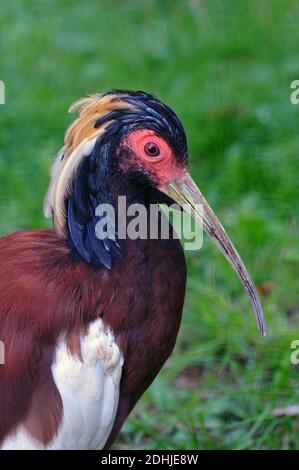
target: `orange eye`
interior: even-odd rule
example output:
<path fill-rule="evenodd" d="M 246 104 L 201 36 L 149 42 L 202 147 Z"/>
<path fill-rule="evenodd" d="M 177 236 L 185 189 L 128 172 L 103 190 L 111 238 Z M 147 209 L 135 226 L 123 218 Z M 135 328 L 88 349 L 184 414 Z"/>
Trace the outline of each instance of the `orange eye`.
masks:
<path fill-rule="evenodd" d="M 160 149 L 158 145 L 154 142 L 149 142 L 145 144 L 144 149 L 146 155 L 150 157 L 158 157 L 160 154 Z"/>

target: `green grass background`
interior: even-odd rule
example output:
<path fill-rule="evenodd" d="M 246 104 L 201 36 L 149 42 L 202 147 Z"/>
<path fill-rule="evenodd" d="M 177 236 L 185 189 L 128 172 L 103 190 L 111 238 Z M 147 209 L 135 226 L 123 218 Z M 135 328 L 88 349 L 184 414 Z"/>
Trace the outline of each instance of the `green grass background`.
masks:
<path fill-rule="evenodd" d="M 1 3 L 0 29 L 1 33 L 0 78 L 6 85 L 6 104 L 0 108 L 0 233 L 46 226 L 42 213 L 43 196 L 48 182 L 48 174 L 53 155 L 62 144 L 64 131 L 73 118 L 66 111 L 70 103 L 85 94 L 117 87 L 146 90 L 155 94 L 174 108 L 184 123 L 189 140 L 191 173 L 233 239 L 257 284 L 271 283 L 271 294 L 262 297 L 269 330 L 267 338 L 259 338 L 248 299 L 224 258 L 206 237 L 201 251 L 187 253 L 189 275 L 183 323 L 175 352 L 155 382 L 146 393 L 125 425 L 115 449 L 278 449 L 299 448 L 299 421 L 297 416 L 274 416 L 272 412 L 276 407 L 299 403 L 298 367 L 290 364 L 290 342 L 299 338 L 299 236 L 298 232 L 299 168 L 299 107 L 290 104 L 290 81 L 299 78 L 299 9 L 297 0 L 247 0 L 132 1 L 15 0 Z"/>

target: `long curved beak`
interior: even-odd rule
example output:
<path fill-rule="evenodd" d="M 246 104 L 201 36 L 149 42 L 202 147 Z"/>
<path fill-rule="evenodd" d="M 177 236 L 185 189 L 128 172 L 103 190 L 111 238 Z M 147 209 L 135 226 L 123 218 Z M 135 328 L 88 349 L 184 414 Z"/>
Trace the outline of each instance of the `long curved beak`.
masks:
<path fill-rule="evenodd" d="M 248 295 L 254 311 L 258 328 L 262 336 L 266 336 L 266 327 L 262 307 L 256 290 L 248 272 L 240 256 L 225 231 L 217 217 L 188 173 L 184 173 L 183 176 L 177 176 L 167 182 L 161 190 L 164 192 L 183 208 L 187 212 L 193 216 L 196 221 L 213 240 L 220 250 L 224 255 L 238 276 Z"/>

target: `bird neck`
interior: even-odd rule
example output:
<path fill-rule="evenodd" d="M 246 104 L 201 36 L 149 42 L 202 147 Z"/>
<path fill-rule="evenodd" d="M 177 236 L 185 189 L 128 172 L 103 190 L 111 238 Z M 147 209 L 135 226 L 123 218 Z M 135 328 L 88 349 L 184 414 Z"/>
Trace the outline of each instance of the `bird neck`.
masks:
<path fill-rule="evenodd" d="M 75 259 L 82 260 L 96 268 L 103 268 L 111 269 L 114 263 L 120 263 L 124 254 L 125 244 L 124 232 L 127 237 L 127 225 L 132 221 L 133 215 L 127 215 L 129 207 L 137 204 L 144 208 L 146 218 L 148 218 L 148 209 L 152 199 L 152 190 L 144 181 L 138 180 L 135 175 L 130 175 L 112 171 L 109 165 L 109 156 L 102 145 L 101 150 L 101 157 L 96 159 L 98 164 L 94 164 L 93 155 L 83 161 L 78 172 L 73 186 L 73 190 L 66 203 L 67 215 L 67 227 L 68 231 L 67 242 Z M 122 237 L 119 236 L 119 222 L 122 222 Z M 122 211 L 118 210 L 121 205 Z"/>

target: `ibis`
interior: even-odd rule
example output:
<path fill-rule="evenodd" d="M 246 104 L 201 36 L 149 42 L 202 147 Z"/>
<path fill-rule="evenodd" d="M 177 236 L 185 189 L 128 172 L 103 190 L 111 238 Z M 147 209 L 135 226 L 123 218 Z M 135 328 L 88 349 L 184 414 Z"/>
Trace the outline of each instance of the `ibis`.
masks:
<path fill-rule="evenodd" d="M 189 174 L 187 141 L 183 125 L 172 109 L 148 93 L 123 90 L 113 90 L 107 93 L 90 95 L 77 101 L 69 110 L 79 114 L 65 134 L 64 144 L 54 161 L 44 205 L 45 216 L 53 219 L 53 229 L 40 229 L 13 233 L 0 238 L 0 339 L 4 345 L 5 359 L 0 366 L 0 449 L 109 449 L 117 437 L 121 427 L 138 400 L 153 381 L 174 348 L 181 321 L 185 295 L 186 267 L 184 253 L 179 239 L 171 229 L 169 237 L 120 237 L 119 221 L 110 221 L 114 236 L 98 237 L 99 225 L 105 216 L 98 207 L 117 207 L 118 197 L 125 197 L 126 207 L 141 205 L 147 212 L 151 204 L 176 204 L 194 216 L 195 220 L 212 239 L 230 263 L 248 294 L 262 335 L 266 332 L 262 308 L 255 289 L 245 266 L 221 224 Z"/>

